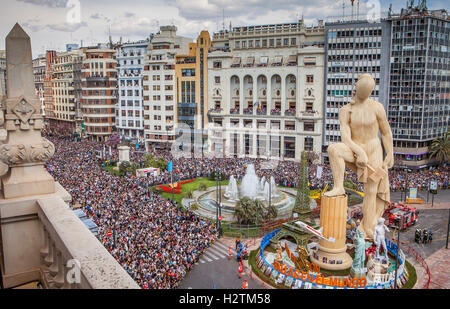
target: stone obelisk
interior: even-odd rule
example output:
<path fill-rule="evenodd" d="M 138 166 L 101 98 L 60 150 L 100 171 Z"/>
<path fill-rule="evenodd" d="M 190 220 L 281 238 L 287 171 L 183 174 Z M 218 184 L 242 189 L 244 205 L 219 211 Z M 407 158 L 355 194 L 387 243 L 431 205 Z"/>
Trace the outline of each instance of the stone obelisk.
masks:
<path fill-rule="evenodd" d="M 44 167 L 44 163 L 54 155 L 55 147 L 51 142 L 41 136 L 41 131 L 44 126 L 39 100 L 35 91 L 30 38 L 17 23 L 6 38 L 7 84 L 7 98 L 3 101 L 0 116 L 0 123 L 3 131 L 7 133 L 0 146 L 0 151 L 2 192 L 5 199 L 15 198 L 33 195 L 50 194 L 55 192 L 55 183 Z"/>
<path fill-rule="evenodd" d="M 340 270 L 349 268 L 352 263 L 352 259 L 346 251 L 346 229 L 347 207 L 347 194 L 333 197 L 322 196 L 321 201 L 320 226 L 323 228 L 323 236 L 327 238 L 327 239 L 334 238 L 334 242 L 321 239 L 319 242 L 318 249 L 311 258 L 313 262 L 320 266 L 322 268 L 332 270 Z"/>

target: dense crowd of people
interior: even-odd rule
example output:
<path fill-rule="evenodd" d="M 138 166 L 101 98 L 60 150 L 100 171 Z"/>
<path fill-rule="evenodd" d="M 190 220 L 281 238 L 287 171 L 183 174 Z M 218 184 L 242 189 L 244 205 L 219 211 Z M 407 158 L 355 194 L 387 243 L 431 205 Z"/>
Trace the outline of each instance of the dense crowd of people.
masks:
<path fill-rule="evenodd" d="M 182 210 L 156 193 L 148 190 L 150 186 L 169 183 L 172 175 L 166 170 L 161 171 L 160 175 L 141 178 L 116 176 L 104 170 L 96 156 L 98 151 L 102 151 L 105 147 L 98 143 L 85 140 L 76 142 L 71 138 L 63 138 L 50 135 L 46 136 L 55 144 L 56 151 L 54 157 L 47 163 L 47 167 L 54 177 L 72 196 L 72 205 L 79 205 L 99 227 L 99 238 L 114 257 L 142 288 L 175 288 L 206 248 L 214 241 L 217 232 L 213 223 L 198 217 L 189 211 Z M 238 180 L 245 175 L 246 163 L 253 163 L 259 177 L 273 175 L 279 186 L 296 187 L 298 179 L 299 164 L 291 161 L 282 161 L 277 163 L 274 169 L 268 171 L 264 169 L 261 159 L 238 158 L 173 158 L 169 151 L 152 149 L 150 152 L 157 158 L 163 158 L 167 161 L 172 160 L 177 179 L 182 180 L 209 176 L 214 172 L 222 173 L 227 176 L 234 175 Z M 446 188 L 448 184 L 448 167 L 442 167 L 437 169 L 408 174 L 408 181 L 410 186 L 426 187 L 431 179 L 437 180 L 440 188 Z M 322 188 L 327 184 L 332 184 L 331 170 L 326 165 L 310 164 L 308 169 L 310 186 L 314 188 Z M 404 188 L 405 184 L 404 172 L 390 170 L 390 176 L 392 189 Z M 132 148 L 129 160 L 139 163 L 144 162 L 145 154 Z M 117 147 L 112 147 L 112 155 L 107 151 L 109 160 L 116 161 L 118 157 Z M 348 169 L 346 177 L 357 183 L 356 175 Z M 107 237 L 108 230 L 116 231 L 115 237 Z M 320 178 L 316 177 L 319 165 L 322 169 Z M 357 184 L 361 190 L 363 185 Z"/>

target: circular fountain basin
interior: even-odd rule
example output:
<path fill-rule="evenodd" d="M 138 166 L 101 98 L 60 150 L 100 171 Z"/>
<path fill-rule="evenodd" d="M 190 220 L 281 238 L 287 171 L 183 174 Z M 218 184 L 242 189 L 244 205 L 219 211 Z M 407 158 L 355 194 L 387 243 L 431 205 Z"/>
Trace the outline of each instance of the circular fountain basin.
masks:
<path fill-rule="evenodd" d="M 195 212 L 204 217 L 212 219 L 216 218 L 217 199 L 216 194 L 216 189 L 215 187 L 198 195 L 195 193 L 195 201 L 199 207 Z M 278 197 L 273 197 L 270 203 L 278 209 L 278 218 L 286 218 L 290 216 L 295 203 L 295 194 L 282 189 L 278 189 Z M 224 194 L 221 195 L 221 214 L 224 221 L 236 221 L 234 215 L 234 211 L 237 200 L 230 200 L 226 198 Z M 267 207 L 269 202 L 261 199 L 259 200 Z M 223 193 L 226 187 L 221 187 Z"/>

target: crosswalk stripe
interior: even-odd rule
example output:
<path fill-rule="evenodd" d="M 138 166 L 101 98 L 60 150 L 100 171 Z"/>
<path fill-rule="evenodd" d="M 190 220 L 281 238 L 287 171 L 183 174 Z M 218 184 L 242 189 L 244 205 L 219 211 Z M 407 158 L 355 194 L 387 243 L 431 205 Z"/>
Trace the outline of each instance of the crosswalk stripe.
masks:
<path fill-rule="evenodd" d="M 210 250 L 206 251 L 205 250 L 204 254 L 216 260 L 219 260 L 219 258 L 210 252 Z"/>
<path fill-rule="evenodd" d="M 228 251 L 228 246 L 225 245 L 219 242 L 214 243 L 218 246 L 223 248 L 223 249 Z"/>
<path fill-rule="evenodd" d="M 205 259 L 206 261 L 210 262 L 213 260 L 211 259 L 206 256 L 205 255 L 204 253 L 201 259 Z"/>
<path fill-rule="evenodd" d="M 208 250 L 210 250 L 217 255 L 223 258 L 226 258 L 227 256 L 227 252 L 224 252 L 218 248 L 214 247 L 212 247 Z"/>

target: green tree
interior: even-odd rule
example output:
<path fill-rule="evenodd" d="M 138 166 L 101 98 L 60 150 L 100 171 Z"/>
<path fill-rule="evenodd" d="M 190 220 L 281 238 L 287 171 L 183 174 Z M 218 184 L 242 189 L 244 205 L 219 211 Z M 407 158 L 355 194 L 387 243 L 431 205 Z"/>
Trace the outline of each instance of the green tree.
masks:
<path fill-rule="evenodd" d="M 121 174 L 121 175 L 125 174 L 128 170 L 131 164 L 127 161 L 124 161 L 120 163 L 119 167 L 119 171 Z"/>
<path fill-rule="evenodd" d="M 430 159 L 435 158 L 440 164 L 445 163 L 450 161 L 450 131 L 447 131 L 442 137 L 435 139 L 432 143 L 430 147 Z"/>
<path fill-rule="evenodd" d="M 266 207 L 264 205 L 261 201 L 257 199 L 253 200 L 247 197 L 243 197 L 236 202 L 235 208 L 234 215 L 238 222 L 242 224 L 259 224 L 265 220 L 267 213 Z"/>

